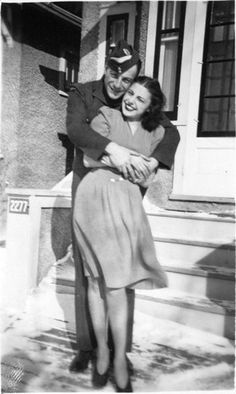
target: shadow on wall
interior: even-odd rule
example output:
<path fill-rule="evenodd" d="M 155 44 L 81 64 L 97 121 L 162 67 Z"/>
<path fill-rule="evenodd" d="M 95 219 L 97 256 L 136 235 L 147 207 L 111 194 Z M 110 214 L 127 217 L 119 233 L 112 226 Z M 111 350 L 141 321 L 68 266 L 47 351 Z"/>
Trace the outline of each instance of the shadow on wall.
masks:
<path fill-rule="evenodd" d="M 206 296 L 216 305 L 223 309 L 224 319 L 224 335 L 233 339 L 235 338 L 235 328 L 234 324 L 235 312 L 235 242 L 226 244 L 222 244 L 211 253 L 197 262 L 196 266 L 207 273 Z"/>
<path fill-rule="evenodd" d="M 182 273 L 182 283 L 183 291 L 189 294 L 189 301 L 196 303 L 195 306 L 196 310 L 203 311 L 205 310 L 213 316 L 215 313 L 221 315 L 224 322 L 224 325 L 222 335 L 229 338 L 234 339 L 235 329 L 234 323 L 235 309 L 235 247 L 234 243 L 230 243 L 221 245 L 203 258 L 196 262 L 193 267 L 193 272 L 189 271 L 187 274 Z M 176 321 L 183 321 L 181 313 L 179 310 L 176 316 Z M 203 299 L 197 299 L 196 295 L 207 297 L 211 303 L 208 302 Z M 194 256 L 189 256 L 190 262 Z M 190 297 L 192 293 L 193 298 Z"/>
<path fill-rule="evenodd" d="M 81 36 L 80 27 L 77 27 L 72 24 L 68 23 L 41 9 L 37 4 L 32 2 L 33 3 L 11 4 L 2 4 L 1 11 L 2 20 L 13 40 L 54 56 L 59 57 L 62 49 L 66 48 L 69 50 L 73 48 L 79 50 Z"/>
<path fill-rule="evenodd" d="M 53 252 L 55 256 L 55 260 L 57 261 L 65 256 L 68 247 L 71 243 L 71 209 L 69 208 L 58 207 L 61 201 L 61 198 L 58 198 L 55 202 L 55 208 L 52 209 L 51 224 L 51 244 Z"/>
<path fill-rule="evenodd" d="M 73 258 L 70 253 L 71 237 L 71 212 L 70 203 L 68 203 L 68 198 L 62 197 L 55 198 L 54 207 L 50 208 L 42 208 L 41 213 L 40 239 L 39 244 L 38 272 L 37 277 L 37 287 L 46 276 L 48 284 L 55 284 L 56 298 L 62 312 L 63 318 L 61 319 L 65 322 L 67 329 L 67 335 L 71 349 L 75 349 L 75 340 L 70 336 L 75 330 L 74 290 L 75 274 Z"/>
<path fill-rule="evenodd" d="M 212 252 L 200 260 L 196 263 L 196 267 L 203 271 L 207 276 L 206 296 L 210 299 L 214 300 L 221 299 L 227 299 L 234 300 L 235 267 L 234 263 L 235 259 L 235 246 L 233 242 L 231 243 L 221 245 Z M 228 280 L 228 285 L 222 285 L 224 284 L 223 280 Z"/>
<path fill-rule="evenodd" d="M 41 215 L 41 222 L 40 233 L 39 250 L 38 269 L 37 286 L 41 281 L 47 274 L 50 268 L 60 259 L 65 256 L 68 247 L 71 243 L 71 212 L 70 208 L 63 207 L 61 203 L 61 198 L 56 199 L 56 200 L 53 208 L 42 208 Z"/>
<path fill-rule="evenodd" d="M 65 21 L 45 9 L 41 8 L 37 3 L 10 4 L 3 4 L 1 10 L 2 20 L 8 31 L 10 36 L 14 40 L 30 46 L 36 49 L 47 53 L 57 57 L 61 57 L 61 50 L 74 50 L 79 54 L 81 46 L 82 50 L 81 57 L 84 57 L 97 48 L 97 38 L 99 35 L 99 28 L 107 16 L 108 12 L 104 13 L 100 18 L 98 16 L 92 28 L 81 38 L 81 27 Z M 138 25 L 135 36 L 135 40 L 137 44 L 140 33 Z M 91 18 L 91 14 L 87 16 L 82 13 L 83 2 L 77 2 L 81 4 L 81 16 L 87 18 Z M 110 3 L 110 10 L 118 2 Z M 140 8 L 139 3 L 136 8 Z"/>
<path fill-rule="evenodd" d="M 49 68 L 42 65 L 39 65 L 39 67 L 40 71 L 44 78 L 45 82 L 52 86 L 53 87 L 58 90 L 59 88 L 59 80 L 60 72 L 56 70 L 52 69 Z"/>

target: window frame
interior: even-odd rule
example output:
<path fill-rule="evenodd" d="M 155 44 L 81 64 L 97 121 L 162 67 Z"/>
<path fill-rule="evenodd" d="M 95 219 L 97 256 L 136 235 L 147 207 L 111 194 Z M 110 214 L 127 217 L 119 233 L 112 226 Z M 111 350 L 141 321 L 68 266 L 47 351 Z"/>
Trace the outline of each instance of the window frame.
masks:
<path fill-rule="evenodd" d="M 59 70 L 59 93 L 67 97 L 70 90 L 71 85 L 78 82 L 80 62 L 79 61 L 80 60 L 79 56 L 74 53 L 73 52 L 72 54 L 70 50 L 63 50 L 60 57 Z M 66 74 L 70 64 L 72 64 L 72 68 L 71 69 L 72 71 L 77 68 L 77 78 L 75 78 L 71 81 L 67 78 Z M 69 57 L 73 57 L 74 55 L 75 59 L 77 56 L 77 62 L 70 61 Z M 77 66 L 73 67 L 73 64 Z"/>
<path fill-rule="evenodd" d="M 161 37 L 162 34 L 173 33 L 178 32 L 178 47 L 176 69 L 176 77 L 174 95 L 174 100 L 173 111 L 164 111 L 170 120 L 177 120 L 178 116 L 178 104 L 179 98 L 180 84 L 181 66 L 183 50 L 184 32 L 185 23 L 186 7 L 186 1 L 180 1 L 181 5 L 180 14 L 179 28 L 167 29 L 162 29 L 163 14 L 164 6 L 165 1 L 159 1 L 158 4 L 158 14 L 156 30 L 155 55 L 154 60 L 154 64 L 153 77 L 158 79 L 160 61 L 160 57 Z M 160 85 L 162 81 L 159 81 Z"/>
<path fill-rule="evenodd" d="M 235 97 L 235 95 L 205 95 L 206 77 L 207 72 L 207 68 L 209 64 L 223 63 L 233 60 L 235 63 L 235 57 L 231 59 L 226 59 L 207 61 L 207 57 L 209 45 L 209 40 L 211 29 L 211 27 L 220 26 L 230 25 L 234 25 L 234 22 L 228 22 L 217 24 L 215 23 L 211 24 L 211 16 L 212 8 L 214 1 L 209 1 L 207 5 L 207 11 L 205 28 L 204 43 L 203 55 L 202 66 L 202 71 L 200 88 L 199 109 L 198 114 L 198 118 L 197 137 L 209 138 L 210 137 L 235 137 L 235 130 L 231 131 L 203 131 L 201 128 L 203 120 L 203 116 L 204 100 L 206 98 L 212 98 Z"/>

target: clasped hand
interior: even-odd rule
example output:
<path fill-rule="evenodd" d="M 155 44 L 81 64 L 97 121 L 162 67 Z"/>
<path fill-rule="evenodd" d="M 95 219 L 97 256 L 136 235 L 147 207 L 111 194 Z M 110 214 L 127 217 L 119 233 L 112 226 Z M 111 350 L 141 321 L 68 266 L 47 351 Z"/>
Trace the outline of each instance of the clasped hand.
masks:
<path fill-rule="evenodd" d="M 155 175 L 155 171 L 158 166 L 158 161 L 153 158 L 149 158 L 143 155 L 139 155 L 131 153 L 130 158 L 131 170 L 131 174 L 129 170 L 129 174 L 128 179 L 133 182 L 138 184 L 144 187 L 148 187 L 153 180 Z"/>
<path fill-rule="evenodd" d="M 109 161 L 112 166 L 116 167 L 123 175 L 125 179 L 128 179 L 134 183 L 137 183 L 147 188 L 149 182 L 152 181 L 155 175 L 155 171 L 158 166 L 158 161 L 153 158 L 149 158 L 143 155 L 136 152 L 120 146 L 112 142 L 108 146 L 106 150 L 109 155 L 108 157 L 104 156 L 102 160 L 100 161 L 109 166 Z"/>

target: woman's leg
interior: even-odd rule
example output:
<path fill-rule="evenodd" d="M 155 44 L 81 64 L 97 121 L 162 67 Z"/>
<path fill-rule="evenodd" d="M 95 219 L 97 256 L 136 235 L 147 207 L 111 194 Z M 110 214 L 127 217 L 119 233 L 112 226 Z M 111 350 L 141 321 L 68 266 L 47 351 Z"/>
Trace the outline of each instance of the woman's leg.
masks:
<path fill-rule="evenodd" d="M 94 280 L 89 277 L 88 280 L 88 297 L 90 313 L 97 342 L 97 370 L 99 374 L 103 374 L 107 369 L 109 365 L 109 349 L 107 343 L 107 317 L 106 306 L 104 301 L 101 297 L 99 287 L 97 280 Z"/>
<path fill-rule="evenodd" d="M 126 356 L 127 336 L 128 309 L 127 294 L 125 288 L 111 290 L 110 288 L 107 292 L 107 297 L 108 313 L 109 321 L 112 333 L 115 351 L 114 360 L 114 372 L 115 378 L 117 385 L 121 388 L 125 388 L 128 382 L 129 377 L 128 372 Z"/>

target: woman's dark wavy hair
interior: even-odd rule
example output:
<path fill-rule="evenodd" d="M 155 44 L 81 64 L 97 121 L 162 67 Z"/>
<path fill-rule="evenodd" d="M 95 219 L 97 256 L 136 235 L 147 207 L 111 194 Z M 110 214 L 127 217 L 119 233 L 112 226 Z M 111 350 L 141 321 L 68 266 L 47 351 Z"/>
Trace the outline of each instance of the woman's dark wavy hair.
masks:
<path fill-rule="evenodd" d="M 161 112 L 165 104 L 165 97 L 161 89 L 159 82 L 155 79 L 145 76 L 140 76 L 135 79 L 134 83 L 135 82 L 145 87 L 149 92 L 151 96 L 151 103 L 148 109 L 143 115 L 141 119 L 141 123 L 144 129 L 150 132 L 159 126 L 161 118 L 162 117 Z"/>

